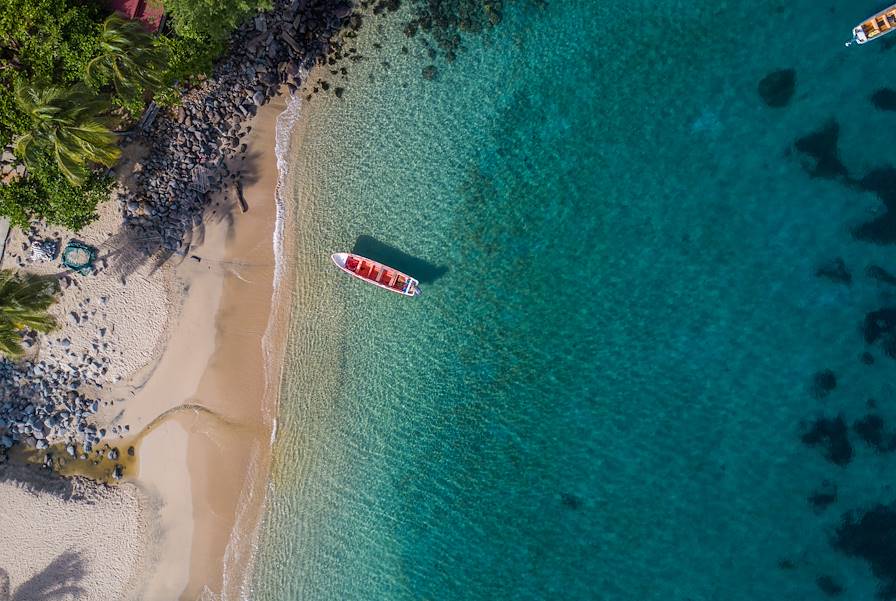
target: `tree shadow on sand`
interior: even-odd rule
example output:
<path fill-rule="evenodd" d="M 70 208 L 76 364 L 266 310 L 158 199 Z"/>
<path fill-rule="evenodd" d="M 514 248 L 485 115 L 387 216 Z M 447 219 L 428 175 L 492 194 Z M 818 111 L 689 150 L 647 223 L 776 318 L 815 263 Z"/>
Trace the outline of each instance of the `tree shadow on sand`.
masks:
<path fill-rule="evenodd" d="M 240 187 L 245 188 L 257 182 L 261 152 L 252 152 L 239 160 L 233 159 L 229 164 L 227 181 L 215 195 L 216 201 L 207 203 L 201 214 L 191 218 L 191 222 L 184 222 L 180 238 L 187 242 L 185 249 L 191 249 L 203 243 L 206 235 L 206 225 L 210 223 L 226 223 L 226 236 L 229 240 L 234 234 L 237 209 L 240 205 Z M 97 261 L 106 261 L 110 271 L 124 280 L 130 275 L 146 265 L 150 265 L 149 272 L 153 273 L 177 253 L 166 248 L 161 234 L 145 229 L 121 228 L 100 246 Z M 250 204 L 247 210 L 253 210 Z M 187 255 L 182 253 L 181 259 Z"/>
<path fill-rule="evenodd" d="M 85 563 L 79 552 L 69 549 L 61 554 L 40 572 L 20 586 L 11 594 L 9 577 L 7 572 L 0 567 L 0 601 L 67 601 L 83 598 L 85 590 L 79 585 L 85 575 Z"/>
<path fill-rule="evenodd" d="M 405 273 L 415 278 L 422 284 L 432 283 L 447 273 L 449 267 L 436 265 L 425 260 L 408 254 L 395 247 L 367 235 L 360 235 L 352 248 L 352 253 L 357 254 L 382 263 Z"/>

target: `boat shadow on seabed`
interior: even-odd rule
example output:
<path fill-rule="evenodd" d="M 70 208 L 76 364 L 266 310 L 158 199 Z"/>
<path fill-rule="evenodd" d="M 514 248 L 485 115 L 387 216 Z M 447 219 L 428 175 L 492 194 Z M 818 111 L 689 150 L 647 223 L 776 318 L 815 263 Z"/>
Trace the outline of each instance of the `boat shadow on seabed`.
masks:
<path fill-rule="evenodd" d="M 361 235 L 356 239 L 351 252 L 384 264 L 407 274 L 416 279 L 422 284 L 431 283 L 440 278 L 448 271 L 448 266 L 439 266 L 408 254 L 392 246 L 367 235 Z"/>

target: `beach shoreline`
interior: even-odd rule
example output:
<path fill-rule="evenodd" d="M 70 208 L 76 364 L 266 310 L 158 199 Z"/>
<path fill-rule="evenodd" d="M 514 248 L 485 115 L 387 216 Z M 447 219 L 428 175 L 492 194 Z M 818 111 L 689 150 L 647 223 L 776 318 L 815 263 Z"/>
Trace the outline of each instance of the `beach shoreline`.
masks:
<path fill-rule="evenodd" d="M 92 334 L 82 323 L 67 323 L 66 314 L 82 308 L 89 296 L 108 295 L 108 307 L 128 306 L 118 313 L 92 315 L 93 327 L 108 329 L 111 334 L 130 328 L 134 335 L 119 342 L 121 353 L 109 364 L 116 377 L 93 391 L 99 406 L 94 418 L 98 427 L 111 432 L 103 442 L 123 455 L 133 446 L 136 457 L 119 460 L 127 466 L 121 487 L 140 497 L 139 512 L 144 536 L 116 554 L 132 556 L 131 563 L 141 565 L 142 577 L 132 579 L 133 590 L 123 591 L 121 598 L 195 599 L 212 593 L 217 598 L 237 598 L 251 567 L 257 530 L 262 515 L 274 436 L 283 344 L 291 303 L 281 295 L 290 290 L 289 269 L 284 268 L 288 251 L 288 213 L 275 195 L 282 179 L 277 160 L 276 128 L 289 96 L 275 96 L 248 123 L 245 158 L 232 158 L 228 167 L 242 179 L 242 203 L 234 186 L 213 195 L 202 225 L 194 231 L 188 257 L 156 266 L 145 264 L 119 281 L 114 269 L 88 279 L 72 279 L 71 289 L 54 311 L 63 327 L 51 335 L 52 351 L 65 339 L 65 350 L 90 347 Z M 106 237 L 114 235 L 117 212 L 112 201 L 103 207 L 100 220 L 81 235 L 101 248 Z M 85 475 L 107 482 L 113 461 L 94 469 L 89 461 L 70 461 L 56 471 L 69 475 Z M 77 478 L 82 488 L 96 488 L 97 499 L 115 495 L 108 486 Z M 74 527 L 91 519 L 74 506 L 69 521 Z M 1 482 L 0 495 L 14 497 L 18 488 Z M 52 272 L 52 263 L 34 263 L 31 270 Z M 17 232 L 12 241 L 24 249 L 27 233 Z M 17 471 L 19 479 L 42 477 L 33 470 Z M 27 453 L 28 461 L 42 463 L 46 455 Z M 11 574 L 27 574 L 29 569 L 5 566 Z M 157 315 L 148 324 L 139 323 L 143 315 Z M 20 259 L 21 253 L 6 256 L 9 264 Z"/>
<path fill-rule="evenodd" d="M 190 600 L 212 592 L 219 598 L 235 598 L 250 567 L 255 535 L 263 510 L 275 418 L 280 369 L 280 335 L 289 316 L 289 303 L 275 303 L 278 290 L 275 279 L 278 223 L 285 218 L 274 200 L 279 177 L 274 142 L 277 119 L 286 107 L 284 96 L 279 96 L 262 108 L 250 123 L 252 131 L 246 139 L 248 160 L 234 162 L 231 168 L 247 181 L 242 192 L 249 211 L 241 212 L 235 191 L 221 193 L 211 204 L 214 215 L 206 221 L 201 243 L 190 250 L 200 261 L 188 260 L 180 265 L 188 289 L 179 320 L 191 328 L 176 327 L 157 366 L 134 400 L 134 411 L 124 416 L 132 422 L 144 422 L 149 430 L 141 442 L 139 483 L 160 493 L 165 503 L 180 509 L 172 514 L 167 538 L 159 542 L 168 558 L 145 593 L 147 598 L 175 595 Z M 172 448 L 180 448 L 180 460 L 187 468 L 176 475 L 170 471 Z M 141 399 L 166 399 L 166 403 L 153 402 L 153 412 L 146 414 Z M 184 383 L 185 362 L 192 364 L 185 372 L 199 377 Z M 190 491 L 189 508 L 180 494 L 187 487 Z"/>
<path fill-rule="evenodd" d="M 107 551 L 137 568 L 128 580 L 83 591 L 79 599 L 222 599 L 246 597 L 268 491 L 285 342 L 293 303 L 293 216 L 289 202 L 278 202 L 278 189 L 289 196 L 288 149 L 301 102 L 295 92 L 302 87 L 306 71 L 331 50 L 331 38 L 344 26 L 359 27 L 346 4 L 324 0 L 299 9 L 286 1 L 235 31 L 231 48 L 208 77 L 185 93 L 178 107 L 162 111 L 127 143 L 114 173 L 118 184 L 109 201 L 97 207 L 98 219 L 77 233 L 41 224 L 11 233 L 0 267 L 40 274 L 61 282 L 59 301 L 50 311 L 60 326 L 48 334 L 27 333 L 23 361 L 0 364 L 8 376 L 0 388 L 5 397 L 0 434 L 0 459 L 34 464 L 21 473 L 73 482 L 115 505 L 114 491 L 132 491 L 139 499 L 132 522 L 146 525 L 125 545 L 113 543 Z M 92 267 L 82 271 L 62 266 L 59 253 L 72 241 L 95 253 Z M 71 504 L 64 521 L 76 530 L 96 520 L 87 504 Z M 11 557 L 12 591 L 34 578 L 26 558 Z M 42 517 L 37 507 L 16 517 L 33 531 Z M 15 497 L 17 488 L 0 473 L 0 498 Z M 58 473 L 41 473 L 40 465 Z"/>

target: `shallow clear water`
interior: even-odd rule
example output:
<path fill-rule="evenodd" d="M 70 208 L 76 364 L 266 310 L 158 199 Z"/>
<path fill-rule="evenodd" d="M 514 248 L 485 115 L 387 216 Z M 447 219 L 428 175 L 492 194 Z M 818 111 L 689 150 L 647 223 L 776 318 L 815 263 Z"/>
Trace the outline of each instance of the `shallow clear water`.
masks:
<path fill-rule="evenodd" d="M 862 338 L 865 313 L 894 303 L 896 288 L 864 274 L 869 263 L 896 271 L 894 247 L 856 239 L 852 229 L 884 213 L 879 198 L 856 183 L 871 169 L 894 161 L 890 134 L 896 115 L 876 109 L 868 98 L 896 67 L 896 52 L 883 44 L 843 48 L 852 24 L 881 7 L 869 2 L 828 6 L 801 0 L 789 3 L 551 2 L 542 8 L 522 2 L 507 7 L 504 20 L 490 33 L 467 37 L 455 63 L 429 59 L 419 41 L 403 35 L 406 12 L 368 20 L 356 45 L 368 59 L 350 65 L 344 98 L 315 99 L 304 144 L 293 151 L 296 287 L 271 493 L 253 583 L 252 599 L 547 599 L 670 600 L 825 599 L 821 576 L 844 588 L 841 598 L 870 599 L 883 583 L 860 557 L 848 557 L 831 544 L 845 512 L 896 499 L 886 476 L 895 465 L 889 452 L 875 452 L 851 430 L 852 461 L 838 466 L 800 438 L 817 417 L 843 415 L 848 426 L 867 414 L 871 397 L 888 427 L 893 417 L 893 360 Z M 351 249 L 408 269 L 422 280 L 423 296 L 405 300 L 343 276 L 329 263 L 329 253 Z M 812 176 L 813 162 L 794 142 L 832 122 L 839 123 L 839 153 L 848 175 Z M 795 93 L 785 107 L 767 107 L 756 90 L 761 78 L 783 67 L 796 70 Z M 813 374 L 824 368 L 836 373 L 837 387 L 821 400 L 812 391 Z M 849 285 L 815 273 L 839 256 L 853 277 Z M 838 487 L 836 500 L 823 509 L 806 500 L 826 480 Z M 439 68 L 435 82 L 420 77 L 428 63 Z M 877 359 L 871 366 L 859 360 L 866 349 Z"/>

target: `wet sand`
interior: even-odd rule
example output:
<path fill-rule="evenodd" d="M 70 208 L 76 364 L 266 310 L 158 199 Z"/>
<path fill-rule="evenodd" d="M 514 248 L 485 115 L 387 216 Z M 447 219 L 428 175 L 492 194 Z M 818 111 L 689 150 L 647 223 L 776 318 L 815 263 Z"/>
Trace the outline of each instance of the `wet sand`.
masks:
<path fill-rule="evenodd" d="M 276 120 L 286 104 L 280 97 L 262 108 L 251 124 L 246 161 L 230 165 L 242 171 L 247 212 L 241 212 L 235 189 L 221 195 L 210 209 L 201 239 L 188 256 L 176 269 L 176 278 L 183 290 L 183 303 L 178 316 L 173 319 L 172 334 L 160 357 L 128 383 L 121 421 L 139 433 L 137 483 L 161 505 L 156 567 L 143 597 L 194 599 L 209 593 L 233 599 L 250 564 L 252 544 L 261 512 L 269 468 L 280 360 L 277 352 L 265 352 L 265 337 L 270 319 L 285 324 L 288 303 L 280 303 L 278 313 L 271 313 L 274 278 L 273 234 L 276 221 L 275 190 L 278 176 L 274 146 Z M 273 328 L 266 347 L 278 350 L 277 328 Z"/>

